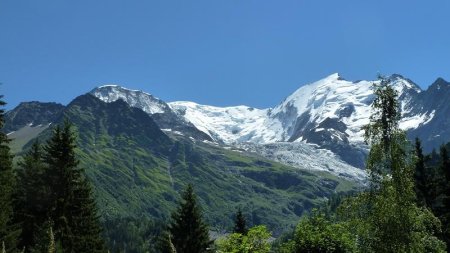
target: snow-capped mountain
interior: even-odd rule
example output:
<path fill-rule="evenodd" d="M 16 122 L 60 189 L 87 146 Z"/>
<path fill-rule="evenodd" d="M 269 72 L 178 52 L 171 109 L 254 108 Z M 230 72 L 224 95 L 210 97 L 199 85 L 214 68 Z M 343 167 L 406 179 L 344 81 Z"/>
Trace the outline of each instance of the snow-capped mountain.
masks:
<path fill-rule="evenodd" d="M 176 113 L 195 125 L 199 129 L 205 132 L 215 140 L 231 144 L 246 142 L 265 144 L 277 142 L 307 142 L 332 151 L 351 164 L 363 168 L 365 151 L 362 126 L 368 124 L 371 111 L 370 106 L 374 98 L 372 90 L 374 81 L 360 81 L 354 82 L 345 80 L 338 74 L 333 74 L 316 82 L 302 86 L 274 108 L 264 109 L 257 109 L 244 106 L 228 107 L 224 108 L 202 105 L 191 102 L 173 102 L 168 104 Z M 415 129 L 421 125 L 428 123 L 434 116 L 434 111 L 415 110 L 415 100 L 422 91 L 415 83 L 399 75 L 392 75 L 389 79 L 391 83 L 399 93 L 399 99 L 404 115 L 400 125 L 404 129 Z"/>
<path fill-rule="evenodd" d="M 362 126 L 368 124 L 371 111 L 371 104 L 374 98 L 372 90 L 373 84 L 379 81 L 350 81 L 346 80 L 336 73 L 328 76 L 318 81 L 302 86 L 273 108 L 259 109 L 246 106 L 220 107 L 197 104 L 193 102 L 181 101 L 167 103 L 145 92 L 127 89 L 119 86 L 101 86 L 90 93 L 106 102 L 122 99 L 132 106 L 140 108 L 150 114 L 161 128 L 175 130 L 195 138 L 222 143 L 228 145 L 241 146 L 247 143 L 262 145 L 277 143 L 298 143 L 312 145 L 316 148 L 330 150 L 340 158 L 353 166 L 362 168 L 367 150 L 363 138 Z M 419 136 L 427 149 L 427 141 L 433 137 L 427 136 L 427 126 L 434 122 L 443 122 L 436 119 L 436 114 L 445 117 L 448 113 L 444 102 L 435 102 L 447 99 L 434 93 L 450 90 L 448 83 L 440 79 L 439 83 L 424 92 L 412 81 L 399 75 L 393 75 L 389 77 L 390 84 L 398 91 L 403 116 L 400 123 L 400 127 Z M 450 131 L 442 133 L 435 127 L 434 135 L 439 136 L 448 136 L 450 140 Z M 252 148 L 252 150 L 267 156 L 267 148 Z"/>
<path fill-rule="evenodd" d="M 197 104 L 193 102 L 181 101 L 168 103 L 146 92 L 128 89 L 117 85 L 106 85 L 93 89 L 90 94 L 107 103 L 122 100 L 131 106 L 136 107 L 149 114 L 158 127 L 170 136 L 185 136 L 193 142 L 200 141 L 225 148 L 250 151 L 265 157 L 294 167 L 328 171 L 342 177 L 358 179 L 364 179 L 363 167 L 368 148 L 364 143 L 362 126 L 368 123 L 371 112 L 371 107 L 374 97 L 372 90 L 374 81 L 347 81 L 338 74 L 333 74 L 318 81 L 302 86 L 273 108 L 259 109 L 246 106 L 220 107 Z M 422 90 L 412 81 L 399 75 L 393 75 L 388 78 L 391 85 L 398 91 L 402 115 L 400 127 L 406 130 L 409 138 L 420 137 L 426 153 L 450 140 L 450 83 L 440 78 L 426 90 Z M 37 134 L 56 119 L 61 117 L 64 106 L 50 103 L 31 102 L 21 104 L 13 110 L 7 113 L 5 129 L 9 132 Z"/>
<path fill-rule="evenodd" d="M 333 121 L 336 125 L 343 122 L 346 129 L 340 134 L 335 134 L 335 138 L 347 139 L 354 143 L 363 142 L 363 135 L 361 127 L 369 122 L 370 106 L 373 100 L 372 87 L 373 81 L 365 81 L 353 82 L 344 80 L 337 74 L 333 74 L 321 80 L 301 87 L 273 109 L 258 109 L 245 106 L 227 107 L 223 108 L 198 104 L 191 102 L 173 102 L 169 104 L 172 109 L 216 140 L 221 140 L 228 144 L 244 142 L 267 143 L 286 141 L 303 141 L 304 134 L 313 129 L 318 133 L 326 129 L 319 127 L 322 123 L 329 124 Z M 421 92 L 420 88 L 409 80 L 397 75 L 391 77 L 392 83 L 401 95 L 402 108 L 410 109 L 411 96 Z M 432 114 L 419 116 L 415 115 L 402 120 L 401 125 L 407 128 L 414 128 L 430 119 Z"/>
<path fill-rule="evenodd" d="M 118 85 L 104 85 L 97 88 L 93 89 L 90 93 L 101 100 L 108 103 L 121 99 L 129 104 L 130 106 L 140 108 L 145 112 L 149 114 L 164 113 L 171 111 L 168 105 L 163 101 L 146 92 L 137 90 L 132 90 L 122 87 Z"/>
<path fill-rule="evenodd" d="M 148 93 L 138 90 L 132 90 L 116 85 L 105 85 L 94 89 L 89 93 L 103 101 L 109 103 L 116 101 L 120 99 L 132 106 L 140 109 L 152 116 L 153 119 L 162 130 L 169 132 L 181 133 L 200 140 L 211 140 L 209 136 L 196 128 L 193 124 L 173 112 L 167 103 L 160 99 Z"/>

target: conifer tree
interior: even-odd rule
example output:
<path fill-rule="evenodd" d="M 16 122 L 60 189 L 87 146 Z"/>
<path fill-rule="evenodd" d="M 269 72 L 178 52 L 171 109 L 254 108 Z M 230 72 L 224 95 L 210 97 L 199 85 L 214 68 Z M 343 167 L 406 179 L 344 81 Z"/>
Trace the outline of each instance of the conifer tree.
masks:
<path fill-rule="evenodd" d="M 48 167 L 46 172 L 46 176 L 49 181 L 51 192 L 50 200 L 51 204 L 50 209 L 50 216 L 54 223 L 54 229 L 55 237 L 59 239 L 64 247 L 64 251 L 72 252 L 73 242 L 73 234 L 69 224 L 70 214 L 70 205 L 73 201 L 74 197 L 75 179 L 79 177 L 78 161 L 75 156 L 75 139 L 71 132 L 71 125 L 66 121 L 62 129 L 59 125 L 53 130 L 53 136 L 48 140 L 47 144 L 44 148 L 45 152 L 44 159 Z"/>
<path fill-rule="evenodd" d="M 172 237 L 172 242 L 177 252 L 190 253 L 202 253 L 207 251 L 212 242 L 209 237 L 208 227 L 203 221 L 200 207 L 197 202 L 197 198 L 193 190 L 193 186 L 189 184 L 182 195 L 182 199 L 177 210 L 172 215 L 172 221 L 169 227 L 169 231 Z"/>
<path fill-rule="evenodd" d="M 38 141 L 36 141 L 25 155 L 23 161 L 19 162 L 18 178 L 18 182 L 20 182 L 16 195 L 15 208 L 15 220 L 21 224 L 21 231 L 19 243 L 19 248 L 25 248 L 25 252 L 28 252 L 32 248 L 36 241 L 40 239 L 37 235 L 38 229 L 47 219 L 49 205 L 48 200 L 49 191 L 44 177 L 45 167 L 42 158 L 42 149 Z"/>
<path fill-rule="evenodd" d="M 443 174 L 445 178 L 444 192 L 450 185 L 450 160 L 449 155 L 447 149 L 443 144 L 440 148 L 440 170 Z"/>
<path fill-rule="evenodd" d="M 57 242 L 59 241 L 64 252 L 104 252 L 103 241 L 100 235 L 101 231 L 98 219 L 97 212 L 89 184 L 83 174 L 83 170 L 78 167 L 79 162 L 75 154 L 76 144 L 76 139 L 72 129 L 72 125 L 66 120 L 62 127 L 58 126 L 54 129 L 53 134 L 45 147 L 44 160 L 47 166 L 46 177 L 50 186 L 50 217 L 54 223 L 54 234 Z"/>
<path fill-rule="evenodd" d="M 444 181 L 442 186 L 443 196 L 443 211 L 441 217 L 443 224 L 443 236 L 448 248 L 450 247 L 450 159 L 446 148 L 443 144 L 440 148 L 440 156 L 441 160 L 440 162 L 439 169 L 444 175 Z"/>
<path fill-rule="evenodd" d="M 415 152 L 417 159 L 415 166 L 415 171 L 414 175 L 415 183 L 415 189 L 417 200 L 418 205 L 431 207 L 431 200 L 428 193 L 428 185 L 429 187 L 428 180 L 429 176 L 426 169 L 425 165 L 425 161 L 423 153 L 420 139 L 416 137 L 415 142 Z"/>
<path fill-rule="evenodd" d="M 5 250 L 10 251 L 16 248 L 17 241 L 17 237 L 20 232 L 13 223 L 13 196 L 16 182 L 12 162 L 12 157 L 9 146 L 8 147 L 9 140 L 6 134 L 2 131 L 4 123 L 5 110 L 2 108 L 0 110 L 0 239 L 5 245 Z M 7 104 L 2 100 L 2 96 L 0 96 L 0 108 Z"/>
<path fill-rule="evenodd" d="M 104 242 L 101 236 L 102 230 L 100 226 L 99 216 L 97 215 L 98 211 L 95 200 L 94 201 L 92 190 L 88 179 L 84 177 L 79 179 L 79 183 L 76 187 L 74 194 L 74 203 L 71 203 L 71 207 L 70 211 L 71 215 L 70 224 L 74 238 L 74 243 L 73 247 L 75 252 L 104 252 L 105 248 Z"/>
<path fill-rule="evenodd" d="M 241 208 L 239 208 L 236 214 L 235 219 L 235 223 L 233 231 L 235 233 L 239 233 L 243 235 L 246 235 L 248 230 L 246 224 L 246 220 L 241 210 Z"/>

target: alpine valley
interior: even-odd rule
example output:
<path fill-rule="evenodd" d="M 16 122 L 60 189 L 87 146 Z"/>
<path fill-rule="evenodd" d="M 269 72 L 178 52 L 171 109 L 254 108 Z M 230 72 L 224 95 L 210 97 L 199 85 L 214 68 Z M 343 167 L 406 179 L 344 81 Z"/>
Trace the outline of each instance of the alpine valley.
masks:
<path fill-rule="evenodd" d="M 24 102 L 6 114 L 4 130 L 10 134 L 12 150 L 19 156 L 32 145 L 35 139 L 46 140 L 50 135 L 52 126 L 68 119 L 74 124 L 78 135 L 78 152 L 81 162 L 94 186 L 102 218 L 149 216 L 156 219 L 167 219 L 179 198 L 179 192 L 188 183 L 194 184 L 207 221 L 218 232 L 230 229 L 235 211 L 239 206 L 246 213 L 250 224 L 266 224 L 276 235 L 294 225 L 305 211 L 320 205 L 332 195 L 339 192 L 355 191 L 364 186 L 366 175 L 363 167 L 368 150 L 364 142 L 362 126 L 368 123 L 374 97 L 372 91 L 374 81 L 347 81 L 338 74 L 332 74 L 324 79 L 302 86 L 273 108 L 259 109 L 246 106 L 218 107 L 182 101 L 166 102 L 148 93 L 115 85 L 104 85 L 77 97 L 66 106 L 55 103 Z M 398 92 L 402 115 L 400 127 L 406 130 L 409 138 L 419 137 L 427 153 L 450 139 L 450 84 L 439 77 L 427 90 L 423 90 L 412 81 L 399 75 L 392 75 L 388 78 L 390 83 Z"/>

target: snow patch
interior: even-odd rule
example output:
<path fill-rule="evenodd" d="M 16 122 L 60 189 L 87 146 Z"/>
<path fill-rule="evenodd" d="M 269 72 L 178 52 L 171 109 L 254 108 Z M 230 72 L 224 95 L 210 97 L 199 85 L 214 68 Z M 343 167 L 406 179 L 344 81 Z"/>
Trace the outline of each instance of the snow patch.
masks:
<path fill-rule="evenodd" d="M 409 117 L 402 118 L 400 122 L 399 123 L 399 127 L 404 130 L 413 129 L 426 124 L 432 120 L 434 116 L 435 112 L 435 110 L 432 111 L 432 112 L 428 114 L 426 113 L 420 115 L 416 115 Z"/>
<path fill-rule="evenodd" d="M 121 99 L 133 107 L 136 107 L 141 109 L 149 114 L 164 113 L 168 108 L 167 104 L 161 100 L 155 97 L 148 93 L 141 91 L 137 90 L 133 90 L 121 87 L 117 85 L 103 85 L 91 91 L 90 93 L 104 102 L 109 103 L 114 102 Z"/>

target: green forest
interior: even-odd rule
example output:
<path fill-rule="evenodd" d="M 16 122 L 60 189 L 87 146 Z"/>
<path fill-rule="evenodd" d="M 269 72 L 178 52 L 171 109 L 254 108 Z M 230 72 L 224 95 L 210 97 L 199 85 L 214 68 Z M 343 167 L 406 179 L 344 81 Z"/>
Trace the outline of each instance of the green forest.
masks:
<path fill-rule="evenodd" d="M 414 143 L 408 141 L 405 132 L 399 128 L 400 112 L 396 91 L 381 77 L 381 83 L 374 85 L 374 100 L 369 124 L 364 127 L 366 144 L 371 148 L 365 165 L 368 175 L 367 185 L 363 191 L 334 195 L 319 208 L 315 208 L 301 218 L 294 229 L 274 238 L 267 224 L 253 224 L 249 227 L 245 210 L 237 208 L 234 218 L 234 226 L 230 227 L 227 234 L 212 235 L 204 216 L 204 212 L 195 192 L 196 184 L 188 184 L 182 191 L 176 207 L 164 222 L 144 216 L 124 218 L 102 217 L 98 209 L 92 182 L 88 179 L 77 155 L 76 131 L 68 119 L 62 124 L 54 127 L 49 138 L 43 142 L 35 141 L 15 165 L 6 132 L 0 132 L 0 240 L 2 253 L 26 252 L 71 253 L 106 252 L 171 252 L 186 253 L 219 252 L 247 253 L 266 252 L 446 252 L 450 244 L 450 144 L 442 145 L 439 150 L 427 155 L 423 153 L 420 140 L 416 139 Z M 0 110 L 0 129 L 4 124 L 5 110 Z M 0 100 L 0 107 L 6 103 Z"/>

